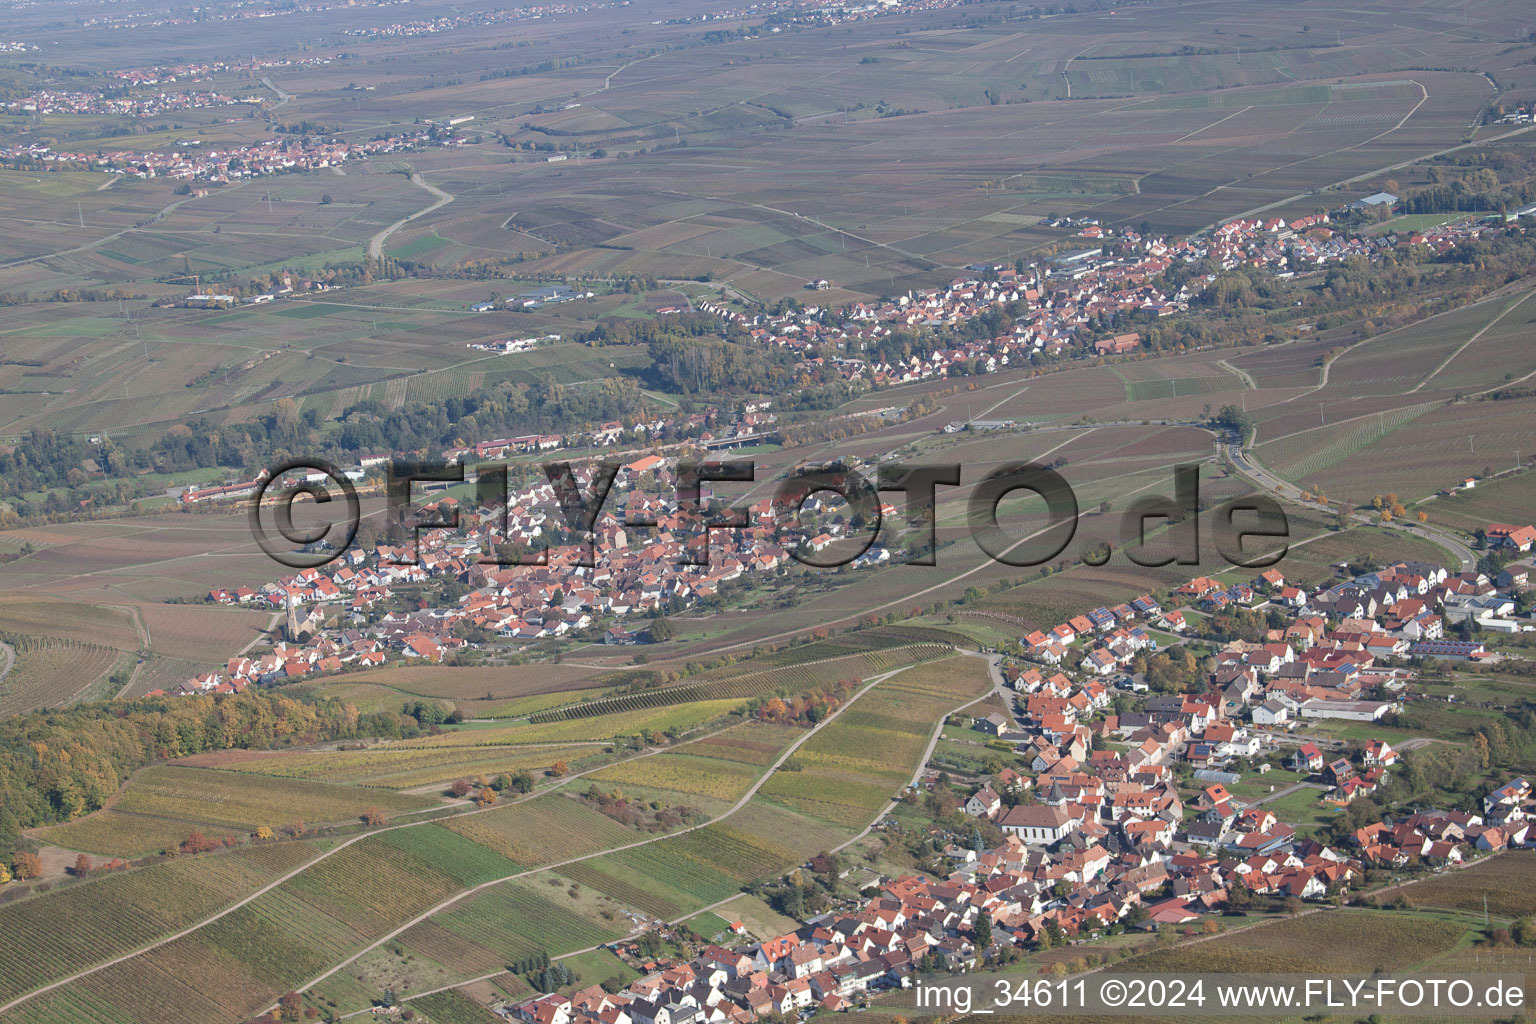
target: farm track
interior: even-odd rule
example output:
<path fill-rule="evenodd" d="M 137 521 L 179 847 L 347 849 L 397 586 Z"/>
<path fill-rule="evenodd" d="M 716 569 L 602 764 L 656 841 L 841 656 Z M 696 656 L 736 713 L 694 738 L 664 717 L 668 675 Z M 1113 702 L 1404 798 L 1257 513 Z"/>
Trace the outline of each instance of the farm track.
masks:
<path fill-rule="evenodd" d="M 148 663 L 152 642 L 152 636 L 137 606 L 123 606 L 129 610 L 132 620 L 141 642 L 141 653 L 137 655 L 134 667 L 127 681 L 114 696 L 114 699 L 122 699 L 133 689 L 144 666 Z"/>

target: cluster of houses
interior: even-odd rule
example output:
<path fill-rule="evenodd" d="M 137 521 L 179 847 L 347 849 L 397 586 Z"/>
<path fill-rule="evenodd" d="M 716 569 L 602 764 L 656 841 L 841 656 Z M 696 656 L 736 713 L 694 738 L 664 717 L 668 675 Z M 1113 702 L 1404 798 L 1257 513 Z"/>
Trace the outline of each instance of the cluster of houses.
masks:
<path fill-rule="evenodd" d="M 0 109 L 19 114 L 107 114 L 144 118 L 180 111 L 238 104 L 246 101 L 211 91 L 168 92 L 140 95 L 117 95 L 91 92 L 41 89 L 19 99 L 0 102 Z"/>
<path fill-rule="evenodd" d="M 1348 850 L 1305 839 L 1261 806 L 1244 807 L 1219 782 L 1204 788 L 1185 812 L 1162 764 L 1127 773 L 1123 762 L 1107 757 L 1093 771 L 1069 780 L 1046 772 L 1033 781 L 1007 768 L 969 798 L 967 814 L 997 813 L 998 791 L 1033 785 L 1041 802 L 1015 806 L 1000 818 L 1006 838 L 996 848 L 980 850 L 952 845 L 944 852 L 953 869 L 942 881 L 915 874 L 878 880 L 854 903 L 813 918 L 794 931 L 760 942 L 707 946 L 689 959 L 661 963 L 616 993 L 595 985 L 569 993 L 544 994 L 497 1008 L 504 1019 L 535 1024 L 745 1024 L 763 1016 L 844 1010 L 877 991 L 912 986 L 915 971 L 968 970 L 1002 947 L 1091 940 L 1118 926 L 1148 930 L 1188 926 L 1229 905 L 1235 892 L 1315 901 L 1360 883 L 1365 866 L 1456 865 L 1470 855 L 1524 842 L 1533 802 L 1529 783 L 1516 778 L 1486 796 L 1482 814 L 1425 810 L 1358 829 Z M 1379 771 L 1397 759 L 1387 743 L 1374 743 L 1363 752 L 1362 762 Z"/>
<path fill-rule="evenodd" d="M 723 586 L 753 574 L 772 573 L 789 564 L 793 554 L 780 543 L 779 524 L 792 509 L 793 499 L 766 496 L 745 507 L 745 527 L 705 532 L 705 511 L 677 507 L 675 464 L 648 454 L 621 467 L 593 530 L 593 566 L 579 564 L 588 553 L 583 545 L 549 542 L 546 565 L 496 565 L 493 553 L 511 544 L 532 552 L 563 531 L 554 486 L 544 481 L 508 495 L 505 520 L 494 509 L 462 509 L 448 496 L 423 506 L 422 517 L 459 511 L 461 529 L 422 531 L 414 549 L 382 545 L 367 551 L 352 547 L 324 567 L 307 569 L 258 587 L 215 588 L 206 596 L 210 602 L 290 611 L 289 641 L 308 634 L 307 655 L 254 664 L 250 672 L 230 672 L 214 686 L 240 675 L 259 682 L 281 681 L 290 675 L 341 669 L 358 657 L 388 656 L 439 661 L 461 648 L 467 628 L 514 641 L 556 637 L 611 621 L 686 607 L 718 594 Z M 453 580 L 474 588 L 455 605 L 408 613 L 369 614 L 375 606 L 390 599 L 399 585 Z M 820 525 L 798 541 L 812 551 L 822 550 L 845 532 L 841 517 L 819 524 L 822 498 L 813 494 L 800 507 L 801 521 Z M 616 623 L 603 637 L 610 643 L 632 643 L 636 636 Z M 349 638 L 341 651 L 327 646 L 354 634 L 379 643 L 363 649 Z M 592 466 L 575 470 L 578 486 L 591 487 Z M 862 555 L 861 566 L 890 557 L 883 550 Z M 207 675 L 185 685 L 184 692 L 207 690 Z M 324 623 L 340 619 L 346 627 L 325 631 Z M 290 674 L 298 660 L 310 666 Z M 258 484 L 235 485 L 254 492 Z M 296 609 L 309 609 L 297 620 Z"/>
<path fill-rule="evenodd" d="M 1418 811 L 1394 821 L 1377 822 L 1356 830 L 1352 838 L 1367 863 L 1397 868 L 1422 863 L 1433 865 L 1460 864 L 1473 851 L 1490 852 L 1526 845 L 1530 837 L 1529 815 L 1533 812 L 1530 785 L 1524 778 L 1515 778 L 1484 797 L 1482 813 L 1438 811 Z"/>
<path fill-rule="evenodd" d="M 328 65 L 336 58 L 321 56 L 302 58 L 280 57 L 258 57 L 253 55 L 249 60 L 221 60 L 205 62 L 185 62 L 115 70 L 111 73 L 114 77 L 137 86 L 150 86 L 175 83 L 183 80 L 198 81 L 220 74 L 248 75 L 275 68 L 298 68 Z"/>
<path fill-rule="evenodd" d="M 1117 249 L 1101 247 L 1068 252 L 1022 268 L 978 265 L 973 275 L 954 278 L 947 287 L 912 291 L 886 302 L 858 302 L 839 311 L 813 306 L 785 313 L 748 315 L 713 301 L 697 307 L 742 327 L 755 341 L 808 353 L 800 369 L 883 386 L 949 376 L 963 366 L 970 372 L 987 373 L 1051 359 L 1131 355 L 1144 349 L 1144 339 L 1133 331 L 1090 339 L 1090 326 L 1137 312 L 1161 317 L 1188 311 L 1191 300 L 1215 278 L 1198 276 L 1171 293 L 1158 283 L 1170 267 L 1210 259 L 1223 269 L 1262 268 L 1284 278 L 1358 256 L 1373 260 L 1399 245 L 1427 246 L 1440 254 L 1495 229 L 1485 221 L 1465 220 L 1405 234 L 1358 235 L 1333 230 L 1326 212 L 1286 221 L 1280 218 L 1237 219 L 1203 235 L 1176 241 L 1123 230 Z M 927 354 L 912 353 L 895 359 L 867 359 L 870 348 L 897 329 L 925 328 L 939 330 L 958 326 L 1003 305 L 1020 311 L 1007 334 L 967 341 Z M 1103 239 L 1111 234 L 1089 219 L 1078 234 Z M 837 358 L 809 353 L 839 351 Z"/>
<path fill-rule="evenodd" d="M 168 151 L 140 150 L 115 150 L 65 151 L 38 143 L 19 143 L 0 148 L 0 162 L 10 161 L 28 165 L 39 163 L 69 170 L 89 170 L 148 179 L 157 177 L 204 181 L 215 184 L 273 174 L 318 170 L 380 154 L 417 150 L 431 145 L 450 146 L 463 144 L 460 138 L 430 139 L 425 131 L 409 131 L 383 138 L 327 141 L 306 136 L 280 138 L 224 149 L 188 145 Z"/>
<path fill-rule="evenodd" d="M 620 0 L 589 0 L 583 3 L 552 3 L 548 2 L 510 8 L 496 7 L 479 11 L 440 15 L 407 20 L 381 25 L 343 29 L 341 35 L 364 40 L 413 38 L 469 28 L 480 28 L 610 8 L 619 5 Z"/>
<path fill-rule="evenodd" d="M 975 961 L 973 945 L 954 933 L 971 925 L 977 913 L 964 894 L 941 891 L 929 896 L 927 881 L 909 876 L 889 883 L 881 896 L 845 914 L 828 914 L 796 931 L 735 949 L 720 945 L 708 945 L 692 960 L 667 963 L 612 994 L 595 985 L 568 995 L 548 994 L 501 1007 L 499 1013 L 509 1020 L 543 1024 L 744 1024 L 766 1015 L 790 1015 L 810 1009 L 841 1010 L 868 992 L 909 985 L 914 966 L 928 956 L 962 964 Z"/>
<path fill-rule="evenodd" d="M 383 6 L 409 2 L 409 0 L 305 0 L 303 4 L 285 3 L 237 3 L 219 7 L 198 7 L 185 14 L 178 14 L 166 8 L 134 10 L 123 13 L 107 13 L 78 18 L 79 27 L 117 29 L 158 28 L 173 26 L 190 26 L 202 28 L 209 22 L 261 19 L 297 14 L 319 13 L 336 9 Z"/>

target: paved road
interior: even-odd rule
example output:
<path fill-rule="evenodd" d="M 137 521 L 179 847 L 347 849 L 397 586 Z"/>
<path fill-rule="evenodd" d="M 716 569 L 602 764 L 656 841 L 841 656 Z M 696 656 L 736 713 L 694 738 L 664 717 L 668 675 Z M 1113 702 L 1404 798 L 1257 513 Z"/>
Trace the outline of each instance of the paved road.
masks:
<path fill-rule="evenodd" d="M 1266 492 L 1276 493 L 1286 500 L 1322 512 L 1336 512 L 1333 508 L 1322 502 L 1304 499 L 1299 488 L 1279 477 L 1256 461 L 1240 444 L 1228 444 L 1229 458 L 1239 474 Z M 1446 548 L 1460 560 L 1462 572 L 1475 570 L 1477 560 L 1469 546 L 1458 538 L 1441 528 L 1426 524 L 1395 522 L 1392 527 L 1434 542 Z M 1354 521 L 1369 524 L 1373 518 L 1365 512 L 1356 512 L 1353 517 Z"/>

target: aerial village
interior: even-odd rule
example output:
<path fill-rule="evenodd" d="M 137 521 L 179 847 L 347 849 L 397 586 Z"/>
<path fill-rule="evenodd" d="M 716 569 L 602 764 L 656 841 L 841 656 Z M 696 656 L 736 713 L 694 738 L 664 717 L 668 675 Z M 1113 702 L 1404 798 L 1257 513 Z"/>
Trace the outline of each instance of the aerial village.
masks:
<path fill-rule="evenodd" d="M 915 971 L 961 971 L 1010 961 L 1012 954 L 1066 943 L 1084 944 L 1124 930 L 1194 934 L 1232 908 L 1333 901 L 1362 885 L 1366 870 L 1443 869 L 1528 842 L 1533 793 L 1525 778 L 1514 778 L 1483 797 L 1479 813 L 1415 808 L 1365 825 L 1334 845 L 1304 837 L 1260 800 L 1242 801 L 1230 793 L 1237 763 L 1268 769 L 1276 760 L 1307 779 L 1326 805 L 1344 806 L 1373 792 L 1401 762 L 1404 753 L 1378 738 L 1348 749 L 1335 741 L 1306 739 L 1306 723 L 1331 718 L 1372 724 L 1393 713 L 1413 670 L 1380 662 L 1404 656 L 1478 660 L 1487 656 L 1481 645 L 1440 640 L 1440 622 L 1470 616 L 1492 619 L 1530 566 L 1513 564 L 1500 574 L 1502 589 L 1476 573 L 1454 575 L 1438 565 L 1404 561 L 1309 593 L 1272 568 L 1237 586 L 1197 577 L 1169 594 L 1169 608 L 1147 595 L 1111 608 L 1099 608 L 1023 638 L 1028 655 L 1006 664 L 1012 707 L 970 720 L 971 728 L 1031 760 L 970 783 L 951 811 L 996 825 L 1004 840 L 989 849 L 951 829 L 941 850 L 948 875 L 868 876 L 857 895 L 780 936 L 749 936 L 738 921 L 685 958 L 642 963 L 645 975 L 617 992 L 598 986 L 546 994 L 500 1007 L 503 1017 L 532 1024 L 685 1024 L 856 1009 L 881 991 L 911 987 Z M 1202 693 L 1149 696 L 1135 713 L 1114 713 L 1110 696 L 1118 689 L 1146 689 L 1123 671 L 1135 652 L 1158 645 L 1151 633 L 1182 633 L 1186 616 L 1231 605 L 1283 609 L 1287 621 L 1259 642 L 1226 644 Z M 949 777 L 930 764 L 919 787 L 952 794 Z M 1193 765 L 1202 789 L 1184 798 L 1174 768 Z M 1530 529 L 1506 528 L 1515 548 L 1530 550 Z M 613 946 L 628 956 L 632 941 Z"/>
<path fill-rule="evenodd" d="M 1424 231 L 1368 235 L 1330 227 L 1330 215 L 1324 211 L 1287 221 L 1280 218 L 1234 219 L 1211 232 L 1178 241 L 1103 228 L 1093 217 L 1074 221 L 1078 236 L 1093 245 L 1022 266 L 979 265 L 944 288 L 913 291 L 887 301 L 854 304 L 838 312 L 811 305 L 783 315 L 749 315 L 714 301 L 697 306 L 745 329 L 758 342 L 807 353 L 837 350 L 840 356 L 809 355 L 802 367 L 877 386 L 903 384 L 965 372 L 985 373 L 1064 360 L 1134 355 L 1148 350 L 1143 335 L 1124 331 L 1093 338 L 1092 324 L 1110 323 L 1137 313 L 1166 317 L 1185 312 L 1216 274 L 1193 278 L 1171 292 L 1162 285 L 1163 274 L 1174 266 L 1210 260 L 1224 270 L 1252 267 L 1286 278 L 1358 257 L 1375 260 L 1396 247 L 1411 246 L 1439 255 L 1536 213 L 1536 203 L 1497 220 L 1463 219 Z M 1008 334 L 957 342 L 953 347 L 887 362 L 863 354 L 895 329 L 954 329 L 999 306 L 1018 310 Z M 1334 211 L 1336 215 L 1393 205 L 1398 198 L 1381 192 Z M 811 282 L 813 290 L 827 283 Z"/>
<path fill-rule="evenodd" d="M 1518 777 L 1487 795 L 1479 812 L 1425 808 L 1386 814 L 1333 844 L 1302 836 L 1295 823 L 1228 788 L 1280 762 L 1325 807 L 1344 808 L 1380 790 L 1405 754 L 1380 737 L 1353 746 L 1310 732 L 1322 720 L 1388 725 L 1402 710 L 1424 665 L 1496 660 L 1477 633 L 1526 630 L 1536 624 L 1521 614 L 1536 526 L 1489 523 L 1483 543 L 1512 559 L 1494 576 L 1415 561 L 1347 571 L 1326 587 L 1304 588 L 1273 567 L 1239 583 L 1202 577 L 1019 636 L 1017 654 L 1003 661 L 1009 706 L 967 723 L 987 743 L 1002 744 L 1021 764 L 967 784 L 952 810 L 995 827 L 1003 842 L 985 849 L 955 833 L 941 845 L 948 873 L 874 879 L 856 900 L 785 935 L 725 938 L 688 958 L 665 961 L 616 993 L 599 986 L 504 1006 L 503 1016 L 537 1024 L 688 1024 L 853 1008 L 880 989 L 908 986 L 916 969 L 965 969 L 1008 950 L 1094 940 L 1118 929 L 1197 928 L 1239 901 L 1329 901 L 1362 885 L 1367 870 L 1450 866 L 1529 841 L 1530 785 Z M 648 623 L 791 567 L 796 552 L 832 545 L 848 526 L 812 501 L 804 534 L 785 544 L 772 498 L 751 504 L 745 528 L 705 533 L 703 512 L 677 508 L 675 463 L 653 452 L 624 464 L 596 525 L 593 566 L 551 516 L 556 496 L 550 484 L 523 486 L 494 508 L 440 497 L 421 511 L 459 514 L 458 529 L 422 532 L 414 549 L 381 544 L 259 587 L 214 589 L 207 600 L 287 611 L 285 640 L 186 681 L 180 693 L 231 692 L 396 660 L 446 661 L 484 641 L 530 641 L 578 633 L 617 645 L 646 643 Z M 1322 217 L 1233 223 L 1209 236 L 1172 245 L 1122 234 L 1136 256 L 1072 253 L 1042 268 L 988 268 L 945 289 L 852 308 L 839 318 L 814 308 L 773 320 L 716 308 L 764 342 L 798 349 L 835 339 L 849 355 L 836 372 L 873 375 L 872 384 L 948 374 L 959 360 L 977 359 L 981 370 L 1055 351 L 1078 359 L 1133 352 L 1144 343 L 1134 333 L 1082 344 L 1082 326 L 1107 309 L 1184 309 L 1193 293 L 1164 294 L 1153 283 L 1172 260 L 1207 259 L 1287 273 L 1400 243 L 1445 249 L 1493 227 L 1473 220 L 1419 234 L 1369 239 L 1329 234 Z M 733 415 L 606 425 L 578 434 L 497 438 L 441 453 L 462 463 L 571 446 L 611 447 L 626 439 L 686 436 L 719 445 L 771 435 L 775 420 L 765 399 Z M 1212 672 L 1176 693 L 1153 693 L 1134 668 L 1139 658 L 1183 644 L 1197 620 L 1234 608 L 1263 613 L 1268 628 L 1260 640 L 1221 639 Z M 860 344 L 897 324 L 954 325 L 1004 302 L 1028 306 L 1008 336 L 881 367 L 855 358 Z M 441 607 L 380 611 L 401 584 L 452 580 L 463 597 Z M 510 547 L 550 553 L 545 566 L 497 565 L 487 556 Z M 189 503 L 250 495 L 256 482 L 183 495 Z M 931 765 L 917 789 L 952 795 L 952 776 Z M 883 565 L 894 553 L 877 543 L 854 566 Z M 577 483 L 587 485 L 593 468 L 577 466 Z"/>

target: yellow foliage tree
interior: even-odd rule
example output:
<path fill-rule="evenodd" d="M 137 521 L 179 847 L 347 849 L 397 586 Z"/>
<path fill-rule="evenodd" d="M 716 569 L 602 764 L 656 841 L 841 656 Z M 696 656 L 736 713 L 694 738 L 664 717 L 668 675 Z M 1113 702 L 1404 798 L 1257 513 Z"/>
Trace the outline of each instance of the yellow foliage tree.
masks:
<path fill-rule="evenodd" d="M 271 840 L 274 835 L 273 831 L 270 826 L 262 825 L 255 831 L 254 836 L 257 840 Z"/>

